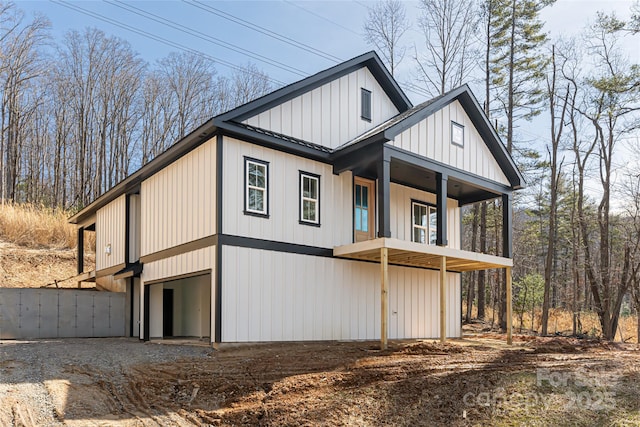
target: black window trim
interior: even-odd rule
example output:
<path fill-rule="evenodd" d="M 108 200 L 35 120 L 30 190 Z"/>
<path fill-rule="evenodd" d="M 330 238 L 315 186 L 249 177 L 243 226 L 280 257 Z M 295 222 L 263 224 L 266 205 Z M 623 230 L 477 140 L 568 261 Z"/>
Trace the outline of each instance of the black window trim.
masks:
<path fill-rule="evenodd" d="M 298 200 L 299 224 L 310 226 L 319 227 L 321 226 L 321 175 L 299 170 L 299 174 L 298 181 L 299 185 L 298 192 L 299 197 Z M 303 176 L 308 176 L 306 177 L 317 179 L 318 184 L 317 205 L 317 222 L 306 220 L 303 219 L 303 205 L 302 201 L 303 193 L 302 184 Z"/>
<path fill-rule="evenodd" d="M 270 218 L 270 205 L 269 201 L 270 195 L 269 184 L 270 186 L 270 181 L 269 162 L 262 160 L 246 156 L 243 156 L 244 160 L 244 184 L 243 188 L 244 200 L 244 207 L 243 212 L 245 215 L 266 218 Z M 248 191 L 247 190 L 248 183 L 247 180 L 247 168 L 249 162 L 264 165 L 266 170 L 266 184 L 265 188 L 266 196 L 266 201 L 265 199 L 266 206 L 265 213 L 254 212 L 248 210 L 247 203 L 248 203 L 247 196 Z"/>

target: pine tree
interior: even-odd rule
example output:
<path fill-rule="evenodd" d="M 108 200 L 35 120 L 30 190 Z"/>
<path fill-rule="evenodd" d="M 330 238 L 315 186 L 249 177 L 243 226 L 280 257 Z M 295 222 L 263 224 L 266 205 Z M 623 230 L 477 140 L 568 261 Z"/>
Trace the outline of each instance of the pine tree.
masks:
<path fill-rule="evenodd" d="M 490 61 L 493 87 L 497 103 L 504 114 L 506 122 L 504 133 L 506 138 L 506 146 L 509 153 L 514 152 L 514 124 L 519 120 L 532 118 L 541 112 L 544 93 L 542 85 L 548 60 L 542 53 L 542 48 L 548 37 L 543 31 L 543 23 L 539 18 L 539 13 L 544 7 L 553 4 L 555 0 L 494 0 L 491 4 L 493 12 L 489 36 L 491 40 L 491 57 Z M 501 286 L 499 310 L 501 327 L 506 330 L 506 288 Z"/>
<path fill-rule="evenodd" d="M 506 142 L 509 153 L 513 153 L 514 137 L 514 123 L 520 119 L 530 119 L 540 113 L 544 92 L 542 85 L 548 60 L 540 51 L 547 40 L 547 36 L 543 31 L 543 23 L 539 18 L 540 11 L 545 7 L 555 2 L 555 0 L 497 0 L 492 2 L 494 14 L 491 25 L 492 49 L 491 61 L 492 81 L 497 101 L 504 113 L 506 121 Z"/>

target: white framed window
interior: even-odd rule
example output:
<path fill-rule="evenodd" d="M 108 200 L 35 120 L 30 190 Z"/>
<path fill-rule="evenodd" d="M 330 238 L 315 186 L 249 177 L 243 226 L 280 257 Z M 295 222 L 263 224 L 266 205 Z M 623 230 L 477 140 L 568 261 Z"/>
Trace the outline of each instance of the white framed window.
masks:
<path fill-rule="evenodd" d="M 320 176 L 318 175 L 300 171 L 300 223 L 319 226 L 320 224 Z"/>
<path fill-rule="evenodd" d="M 464 147 L 464 126 L 451 120 L 451 143 L 460 147 Z"/>
<path fill-rule="evenodd" d="M 245 214 L 250 214 L 264 216 L 268 216 L 268 164 L 269 163 L 245 157 Z"/>
<path fill-rule="evenodd" d="M 435 206 L 416 201 L 412 201 L 412 242 L 435 245 L 437 236 L 437 212 Z"/>

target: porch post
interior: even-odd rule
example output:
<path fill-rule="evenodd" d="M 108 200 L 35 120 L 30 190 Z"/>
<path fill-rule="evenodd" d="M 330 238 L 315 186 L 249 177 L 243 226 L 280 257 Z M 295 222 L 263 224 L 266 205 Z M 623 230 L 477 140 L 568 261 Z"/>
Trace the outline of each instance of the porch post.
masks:
<path fill-rule="evenodd" d="M 506 281 L 506 300 L 507 307 L 506 314 L 507 328 L 506 326 L 507 336 L 507 344 L 512 345 L 512 276 L 511 267 L 505 267 Z"/>
<path fill-rule="evenodd" d="M 390 228 L 390 159 L 386 157 L 383 149 L 382 157 L 378 165 L 378 183 L 377 188 L 378 198 L 378 237 L 391 237 Z"/>
<path fill-rule="evenodd" d="M 446 278 L 446 257 L 442 256 L 440 262 L 439 276 L 440 288 L 440 341 L 445 343 L 446 339 Z"/>
<path fill-rule="evenodd" d="M 381 267 L 381 340 L 380 344 L 381 350 L 387 349 L 388 327 L 387 323 L 388 315 L 388 284 L 389 280 L 388 267 L 388 247 L 382 247 L 380 255 L 381 255 L 380 263 Z"/>
<path fill-rule="evenodd" d="M 436 203 L 437 219 L 436 242 L 437 246 L 447 246 L 447 185 L 448 177 L 446 174 L 436 173 Z"/>

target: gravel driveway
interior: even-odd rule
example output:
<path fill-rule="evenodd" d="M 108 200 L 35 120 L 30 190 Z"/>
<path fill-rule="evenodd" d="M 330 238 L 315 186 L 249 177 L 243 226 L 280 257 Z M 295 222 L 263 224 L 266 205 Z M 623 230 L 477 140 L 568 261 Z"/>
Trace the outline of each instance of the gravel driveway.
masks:
<path fill-rule="evenodd" d="M 207 358 L 213 352 L 208 346 L 178 345 L 161 345 L 153 343 L 143 343 L 134 338 L 93 338 L 89 339 L 72 339 L 17 341 L 0 341 L 0 426 L 23 425 L 51 426 L 66 425 L 100 425 L 181 424 L 178 419 L 172 419 L 170 415 L 152 416 L 150 420 L 139 422 L 128 421 L 124 423 L 117 420 L 105 424 L 105 414 L 121 412 L 128 406 L 135 409 L 134 396 L 130 396 L 130 387 L 124 374 L 130 366 L 141 364 L 169 362 L 187 358 Z M 134 414 L 133 421 L 146 419 L 146 414 Z"/>

